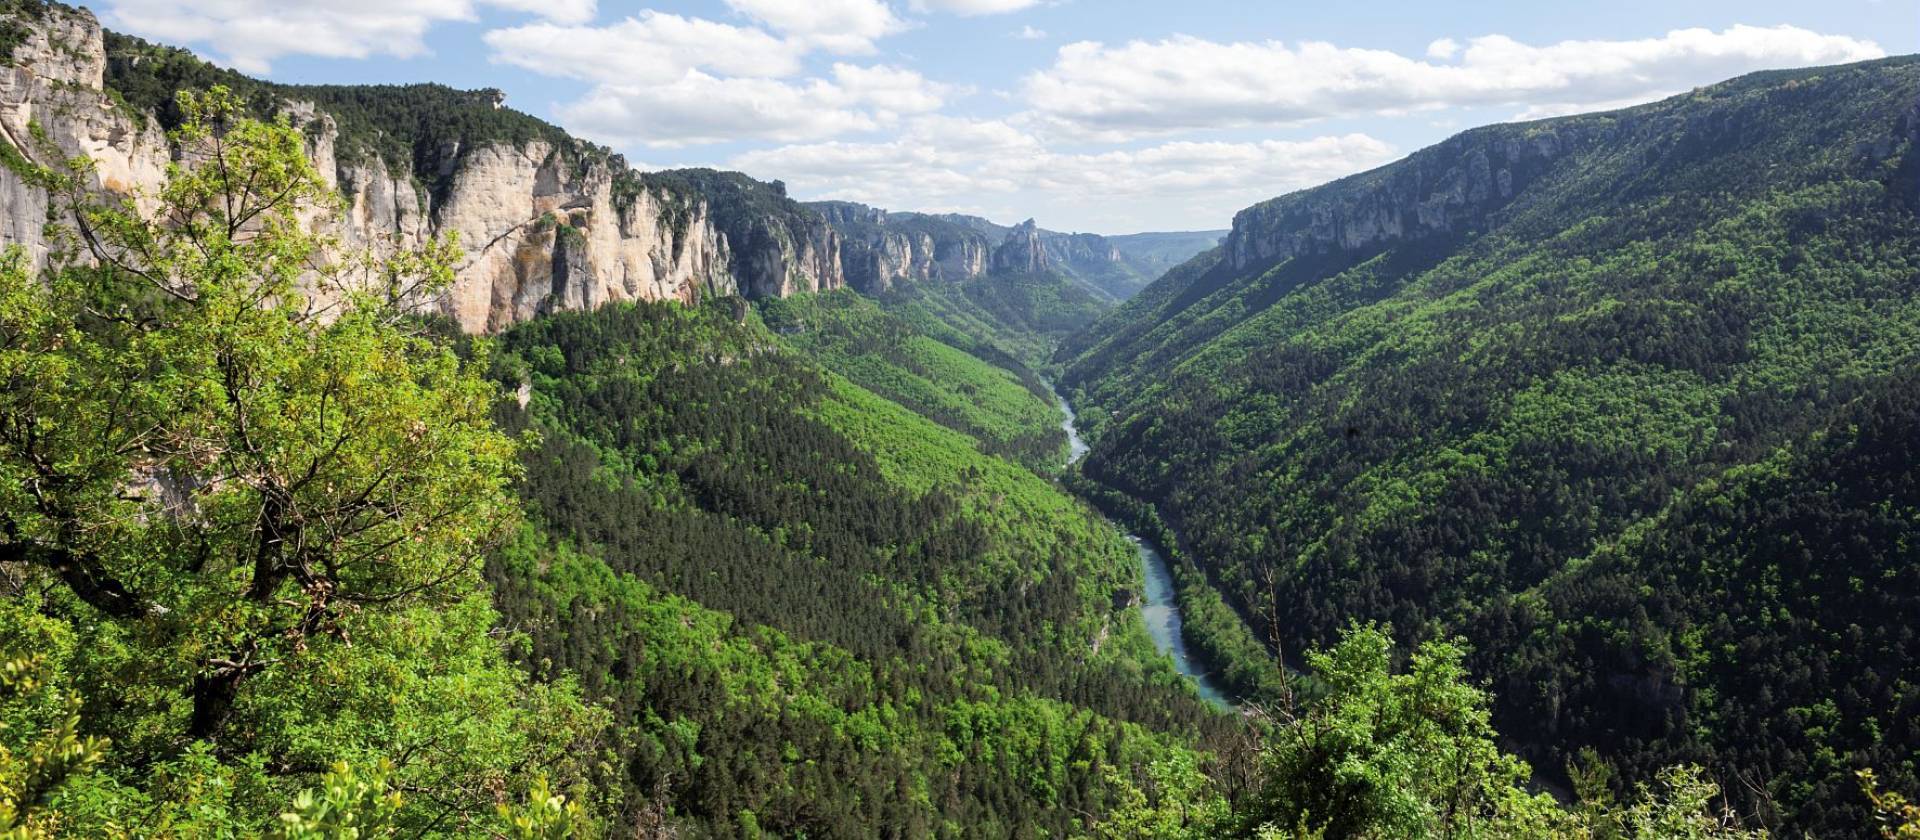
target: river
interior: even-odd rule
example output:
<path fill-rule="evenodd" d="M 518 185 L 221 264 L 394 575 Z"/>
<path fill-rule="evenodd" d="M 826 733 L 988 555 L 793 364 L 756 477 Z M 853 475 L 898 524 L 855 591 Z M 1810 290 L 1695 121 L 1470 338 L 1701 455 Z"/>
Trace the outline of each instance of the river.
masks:
<path fill-rule="evenodd" d="M 1207 671 L 1200 667 L 1189 649 L 1183 634 L 1181 614 L 1177 604 L 1175 583 L 1169 565 L 1153 544 L 1130 532 L 1126 536 L 1135 545 L 1142 568 L 1145 587 L 1140 611 L 1155 645 L 1173 660 L 1178 672 L 1194 682 L 1202 698 L 1222 708 L 1230 708 L 1232 703 Z M 1086 455 L 1089 449 L 1077 429 L 1077 417 L 1070 404 L 1056 392 L 1055 396 L 1064 415 L 1062 427 L 1069 438 L 1069 467 Z"/>

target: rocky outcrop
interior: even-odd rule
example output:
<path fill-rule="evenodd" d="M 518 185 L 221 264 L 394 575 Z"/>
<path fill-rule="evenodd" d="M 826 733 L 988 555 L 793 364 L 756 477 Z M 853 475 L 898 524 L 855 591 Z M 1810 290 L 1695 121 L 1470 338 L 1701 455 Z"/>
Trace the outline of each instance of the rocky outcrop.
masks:
<path fill-rule="evenodd" d="M 931 235 L 919 232 L 881 231 L 869 240 L 847 240 L 843 250 L 843 261 L 849 285 L 865 293 L 881 293 L 893 289 L 897 283 L 938 279 L 943 273 L 935 259 L 936 243 Z"/>
<path fill-rule="evenodd" d="M 1009 228 L 977 216 L 887 211 L 852 202 L 837 201 L 810 203 L 842 236 L 847 279 L 850 286 L 867 292 L 883 292 L 905 282 L 966 280 L 989 274 L 1058 272 L 1110 298 L 1122 299 L 1149 280 L 1137 270 L 1111 239 L 1095 234 L 1057 232 L 1039 228 L 1033 219 Z"/>
<path fill-rule="evenodd" d="M 1284 196 L 1240 211 L 1225 242 L 1226 260 L 1237 271 L 1306 254 L 1342 249 L 1357 250 L 1389 242 L 1478 229 L 1528 185 L 1551 170 L 1553 163 L 1599 139 L 1611 125 L 1602 121 L 1562 122 L 1547 126 L 1499 126 L 1468 132 L 1399 162 L 1320 187 Z"/>
<path fill-rule="evenodd" d="M 987 274 L 990 260 L 990 248 L 986 239 L 978 236 L 958 236 L 950 238 L 939 238 L 935 240 L 934 262 L 940 277 L 950 279 L 965 279 Z"/>
<path fill-rule="evenodd" d="M 752 298 L 781 297 L 807 292 L 828 291 L 845 287 L 839 235 L 822 220 L 807 220 L 797 225 L 785 224 L 773 217 L 754 216 L 726 231 L 739 244 L 734 259 L 735 270 L 743 282 L 738 286 L 741 292 Z"/>
<path fill-rule="evenodd" d="M 496 331 L 549 310 L 589 308 L 629 299 L 691 301 L 704 295 L 780 296 L 844 285 L 838 236 L 825 220 L 783 197 L 759 194 L 776 188 L 742 177 L 733 190 L 756 193 L 746 209 L 719 215 L 714 205 L 741 206 L 733 194 L 715 198 L 681 180 L 636 175 L 619 159 L 584 144 L 542 140 L 480 144 L 468 149 L 449 139 L 436 151 L 434 172 L 397 171 L 377 155 L 342 153 L 339 129 L 332 117 L 310 104 L 289 101 L 281 108 L 306 130 L 314 164 L 345 198 L 345 209 L 325 220 L 348 245 L 382 248 L 413 246 L 433 236 L 457 236 L 461 255 L 453 285 L 428 303 L 472 332 Z M 107 94 L 104 34 L 91 13 L 50 6 L 42 17 L 9 21 L 27 33 L 7 66 L 0 66 L 0 141 L 41 163 L 84 154 L 96 160 L 92 187 L 110 195 L 152 195 L 175 157 L 153 114 L 138 115 Z M 0 171 L 0 244 L 20 244 L 37 261 L 45 258 L 49 197 L 10 170 Z M 37 131 L 53 148 L 33 140 Z"/>
<path fill-rule="evenodd" d="M 676 299 L 691 302 L 703 293 L 730 294 L 741 291 L 734 274 L 731 248 L 698 199 L 665 190 L 645 190 L 619 201 L 614 194 L 617 160 L 581 165 L 563 150 L 537 140 L 522 147 L 494 145 L 460 154 L 441 203 L 423 214 L 428 231 L 457 237 L 464 253 L 455 281 L 439 303 L 442 310 L 469 331 L 495 331 L 548 311 L 590 309 L 616 301 Z M 365 232 L 407 234 L 407 200 L 423 203 L 411 190 L 395 189 L 395 216 L 387 217 L 385 193 L 353 206 L 370 222 Z M 386 181 L 377 165 L 366 179 L 376 184 Z M 393 220 L 395 227 L 373 224 Z"/>
<path fill-rule="evenodd" d="M 1069 266 L 1074 273 L 1094 275 L 1110 272 L 1126 264 L 1121 251 L 1106 237 L 1094 234 L 1076 233 L 1055 236 L 1046 240 L 1048 258 L 1051 263 Z"/>
<path fill-rule="evenodd" d="M 811 204 L 842 236 L 842 259 L 848 286 L 869 293 L 883 293 L 903 283 L 929 281 L 955 282 L 981 276 L 987 272 L 991 245 L 982 233 L 918 213 L 894 213 L 852 202 L 818 202 Z"/>
<path fill-rule="evenodd" d="M 1000 246 L 995 249 L 992 260 L 992 270 L 997 273 L 1036 274 L 1048 270 L 1052 263 L 1035 221 L 1030 219 L 1012 228 Z"/>
<path fill-rule="evenodd" d="M 0 139 L 33 164 L 50 165 L 82 154 L 95 160 L 94 183 L 101 188 L 125 195 L 162 181 L 170 158 L 164 135 L 149 122 L 144 125 L 101 94 L 106 61 L 97 22 L 87 12 L 65 13 L 50 9 L 40 18 L 24 21 L 18 30 L 26 36 L 0 70 Z M 48 220 L 49 196 L 7 170 L 0 170 L 0 244 L 20 244 L 37 265 L 48 253 L 43 230 Z"/>

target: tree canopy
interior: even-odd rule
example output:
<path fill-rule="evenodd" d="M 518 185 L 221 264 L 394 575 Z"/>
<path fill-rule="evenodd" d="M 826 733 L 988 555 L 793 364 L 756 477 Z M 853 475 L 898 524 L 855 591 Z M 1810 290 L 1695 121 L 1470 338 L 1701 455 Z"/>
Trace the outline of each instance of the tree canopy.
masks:
<path fill-rule="evenodd" d="M 414 834 L 493 833 L 503 822 L 497 804 L 554 795 L 536 776 L 575 786 L 585 777 L 602 717 L 564 684 L 538 685 L 509 663 L 480 570 L 486 552 L 515 526 L 519 442 L 494 428 L 485 343 L 465 359 L 421 329 L 409 305 L 452 277 L 446 242 L 395 254 L 351 253 L 309 221 L 336 199 L 305 157 L 303 138 L 290 124 L 247 118 L 220 88 L 180 97 L 183 123 L 170 135 L 182 154 L 159 193 L 99 200 L 80 189 L 87 160 L 53 161 L 47 149 L 21 150 L 26 175 L 65 198 L 64 240 L 72 247 L 36 275 L 16 252 L 0 272 L 0 606 L 0 661 L 8 666 L 1 755 L 29 756 L 24 773 L 0 759 L 1 818 L 30 832 L 154 836 L 257 833 L 278 826 L 299 837 L 343 807 Z"/>

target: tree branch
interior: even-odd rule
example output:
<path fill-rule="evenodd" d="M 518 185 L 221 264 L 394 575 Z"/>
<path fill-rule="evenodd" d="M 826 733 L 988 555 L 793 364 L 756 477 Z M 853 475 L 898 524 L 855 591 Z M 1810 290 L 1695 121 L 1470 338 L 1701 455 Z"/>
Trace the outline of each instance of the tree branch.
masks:
<path fill-rule="evenodd" d="M 122 619 L 133 619 L 149 613 L 153 608 L 107 572 L 97 558 L 33 542 L 15 540 L 0 544 L 0 563 L 20 563 L 38 566 L 54 571 L 71 590 L 85 602 L 109 616 Z"/>

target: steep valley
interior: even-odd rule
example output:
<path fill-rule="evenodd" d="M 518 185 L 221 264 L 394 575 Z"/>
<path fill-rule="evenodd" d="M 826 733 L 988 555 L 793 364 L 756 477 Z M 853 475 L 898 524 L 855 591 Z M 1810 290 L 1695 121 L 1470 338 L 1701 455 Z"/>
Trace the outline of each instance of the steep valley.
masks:
<path fill-rule="evenodd" d="M 1738 806 L 1789 832 L 1854 837 L 1869 817 L 1851 774 L 1861 766 L 1903 768 L 1916 745 L 1915 645 L 1907 615 L 1919 604 L 1912 544 L 1884 530 L 1914 519 L 1913 462 L 1901 449 L 1920 336 L 1920 63 L 1904 60 L 1750 76 L 1637 109 L 1473 130 L 1387 167 L 1246 209 L 1221 247 L 1173 271 L 1062 349 L 1063 382 L 1094 428 L 1085 473 L 1157 508 L 1238 612 L 1291 653 L 1331 643 L 1352 621 L 1383 621 L 1404 641 L 1459 635 L 1473 646 L 1473 668 L 1492 684 L 1498 728 L 1550 772 L 1595 754 L 1639 778 L 1674 760 L 1700 761 L 1741 782 Z"/>
<path fill-rule="evenodd" d="M 506 333 L 505 375 L 532 383 L 529 407 L 504 419 L 508 428 L 538 427 L 543 444 L 528 454 L 526 492 L 540 526 L 490 567 L 508 622 L 536 628 L 528 661 L 576 673 L 632 727 L 620 744 L 629 796 L 652 798 L 720 837 L 745 830 L 744 813 L 762 830 L 854 836 L 888 825 L 914 833 L 1059 834 L 1074 830 L 1075 814 L 1111 796 L 1105 780 L 1073 769 L 1082 762 L 1124 766 L 1159 760 L 1205 738 L 1225 737 L 1228 719 L 1208 711 L 1156 653 L 1137 614 L 1114 593 L 1137 590 L 1134 549 L 1102 519 L 1028 468 L 995 456 L 994 428 L 1052 424 L 1042 402 L 1012 372 L 941 352 L 896 327 L 889 345 L 881 314 L 859 299 L 820 299 L 774 310 L 767 330 L 756 315 L 738 324 L 724 308 L 627 305 L 539 320 Z M 955 415 L 923 392 L 944 387 L 996 395 L 982 415 Z M 826 349 L 846 334 L 821 334 L 856 318 L 863 347 Z M 914 385 L 904 372 L 925 363 L 946 376 Z M 819 349 L 826 369 L 787 348 L 797 339 Z M 1029 448 L 1058 464 L 1057 437 Z M 706 645 L 724 645 L 726 657 L 686 657 Z M 828 791 L 852 784 L 860 796 Z"/>
<path fill-rule="evenodd" d="M 1757 840 L 1920 831 L 1920 696 L 1920 108 L 1920 56 L 1748 75 L 1635 108 L 1475 128 L 1376 169 L 1248 206 L 1226 229 L 1113 236 L 789 196 L 786 184 L 710 168 L 640 171 L 611 150 L 506 105 L 504 93 L 430 85 L 293 85 L 261 80 L 101 26 L 92 12 L 40 0 L 0 0 L 0 729 L 0 837 L 868 838 Z M 1179 155 L 1224 154 L 1224 144 L 1174 144 Z M 685 23 L 649 9 L 632 26 Z"/>

